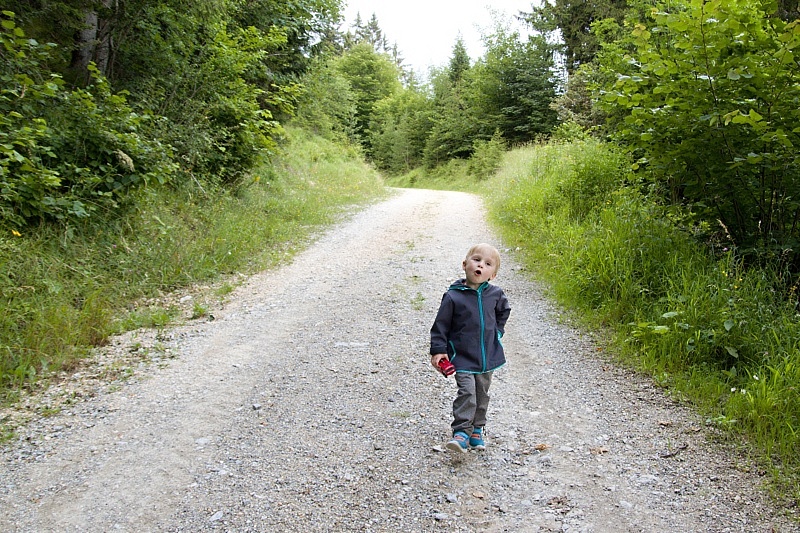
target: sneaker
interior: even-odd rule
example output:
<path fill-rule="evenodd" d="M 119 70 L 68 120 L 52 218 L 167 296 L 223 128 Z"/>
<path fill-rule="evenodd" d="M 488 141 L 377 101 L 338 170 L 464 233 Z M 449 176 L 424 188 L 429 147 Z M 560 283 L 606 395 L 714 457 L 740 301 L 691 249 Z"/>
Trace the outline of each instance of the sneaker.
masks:
<path fill-rule="evenodd" d="M 485 442 L 483 438 L 483 428 L 475 427 L 469 439 L 469 446 L 477 450 L 486 450 Z"/>
<path fill-rule="evenodd" d="M 445 446 L 447 450 L 463 453 L 467 452 L 468 448 L 468 440 L 469 438 L 467 434 L 459 431 L 454 434 L 452 439 L 447 442 Z"/>

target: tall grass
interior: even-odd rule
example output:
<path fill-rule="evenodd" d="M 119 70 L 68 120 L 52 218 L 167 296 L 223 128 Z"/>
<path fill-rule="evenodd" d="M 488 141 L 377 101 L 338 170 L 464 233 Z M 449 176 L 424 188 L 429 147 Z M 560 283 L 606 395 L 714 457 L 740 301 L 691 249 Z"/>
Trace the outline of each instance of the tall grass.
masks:
<path fill-rule="evenodd" d="M 180 190 L 153 190 L 144 192 L 125 217 L 92 225 L 60 227 L 44 226 L 23 233 L 0 233 L 0 400 L 13 400 L 21 387 L 32 387 L 51 371 L 67 369 L 115 332 L 144 325 L 164 325 L 174 316 L 170 309 L 152 310 L 135 307 L 138 300 L 235 273 L 252 273 L 286 259 L 307 243 L 309 236 L 321 226 L 334 220 L 345 208 L 383 195 L 385 190 L 380 176 L 365 165 L 358 149 L 342 147 L 298 130 L 290 130 L 290 141 L 274 165 L 262 168 L 247 185 L 234 191 L 208 190 L 197 185 Z"/>
<path fill-rule="evenodd" d="M 650 201 L 631 184 L 626 157 L 612 147 L 592 141 L 534 146 L 508 152 L 500 172 L 488 183 L 487 196 L 491 214 L 500 227 L 507 243 L 518 246 L 532 271 L 546 282 L 558 299 L 594 324 L 607 326 L 620 353 L 642 369 L 650 372 L 662 383 L 689 397 L 710 421 L 751 445 L 797 498 L 800 494 L 800 433 L 800 316 L 792 298 L 781 292 L 780 276 L 766 268 L 742 266 L 733 250 L 714 257 L 701 243 L 672 222 L 671 211 Z"/>

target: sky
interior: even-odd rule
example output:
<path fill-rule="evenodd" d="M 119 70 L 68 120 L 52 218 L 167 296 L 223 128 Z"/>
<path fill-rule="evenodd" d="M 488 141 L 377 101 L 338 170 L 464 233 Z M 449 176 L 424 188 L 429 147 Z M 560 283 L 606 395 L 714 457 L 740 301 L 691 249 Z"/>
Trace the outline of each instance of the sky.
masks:
<path fill-rule="evenodd" d="M 491 9 L 510 19 L 520 11 L 530 11 L 533 0 L 347 0 L 343 30 L 350 29 L 358 12 L 365 23 L 375 12 L 380 27 L 391 44 L 397 43 L 405 65 L 422 74 L 426 74 L 430 66 L 442 66 L 448 63 L 459 32 L 463 38 L 470 58 L 474 61 L 484 54 L 480 38 L 481 28 L 490 31 L 493 27 Z M 521 34 L 526 34 L 520 25 Z"/>

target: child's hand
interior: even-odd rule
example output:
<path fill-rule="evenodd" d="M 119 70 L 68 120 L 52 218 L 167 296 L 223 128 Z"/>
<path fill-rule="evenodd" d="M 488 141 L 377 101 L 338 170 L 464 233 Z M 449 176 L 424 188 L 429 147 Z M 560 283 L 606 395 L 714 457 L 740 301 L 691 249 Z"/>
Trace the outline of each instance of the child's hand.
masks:
<path fill-rule="evenodd" d="M 441 354 L 436 354 L 431 356 L 431 363 L 434 368 L 438 371 L 440 370 L 438 364 L 439 366 L 439 362 L 443 359 L 448 359 L 447 355 L 443 353 Z"/>
<path fill-rule="evenodd" d="M 431 357 L 431 362 L 434 367 L 438 371 L 445 377 L 449 376 L 456 372 L 455 368 L 449 361 L 449 357 L 445 354 L 436 354 Z"/>

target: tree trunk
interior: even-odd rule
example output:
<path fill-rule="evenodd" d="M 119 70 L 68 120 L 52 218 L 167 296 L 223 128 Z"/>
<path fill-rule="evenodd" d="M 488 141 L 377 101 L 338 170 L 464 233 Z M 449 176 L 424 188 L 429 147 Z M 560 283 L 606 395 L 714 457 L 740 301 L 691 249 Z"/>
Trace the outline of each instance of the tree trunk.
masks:
<path fill-rule="evenodd" d="M 96 11 L 87 11 L 84 16 L 84 28 L 79 31 L 76 35 L 76 41 L 69 69 L 72 73 L 73 81 L 79 85 L 85 85 L 89 83 L 88 64 L 92 61 L 97 44 L 98 22 L 98 16 Z"/>
<path fill-rule="evenodd" d="M 84 17 L 84 28 L 77 33 L 75 45 L 69 70 L 73 73 L 73 81 L 80 85 L 88 85 L 91 81 L 88 71 L 89 62 L 94 61 L 102 75 L 106 75 L 108 70 L 112 47 L 111 30 L 111 18 L 100 19 L 96 10 L 86 10 Z M 110 11 L 115 4 L 117 0 L 102 0 L 103 7 Z"/>

